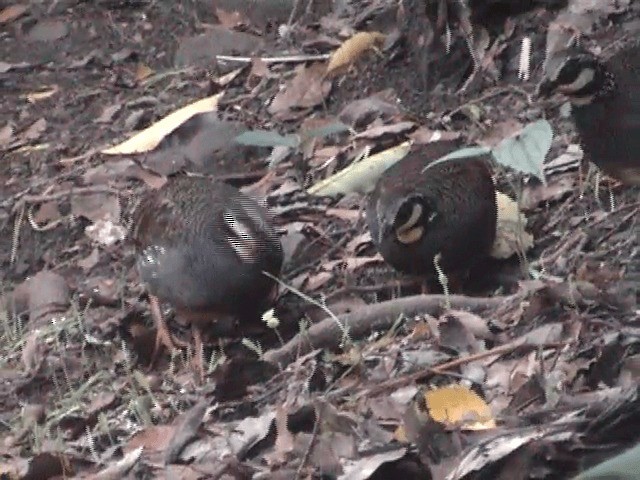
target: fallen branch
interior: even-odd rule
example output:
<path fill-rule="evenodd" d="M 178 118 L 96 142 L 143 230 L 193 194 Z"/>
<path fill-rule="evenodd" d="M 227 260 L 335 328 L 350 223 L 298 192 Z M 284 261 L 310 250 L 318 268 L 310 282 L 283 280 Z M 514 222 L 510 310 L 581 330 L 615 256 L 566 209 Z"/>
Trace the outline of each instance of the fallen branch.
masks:
<path fill-rule="evenodd" d="M 348 328 L 349 334 L 352 339 L 361 338 L 376 330 L 385 331 L 392 327 L 400 315 L 411 317 L 422 314 L 437 315 L 444 311 L 445 295 L 415 295 L 370 305 L 350 314 L 339 316 L 340 323 Z M 303 355 L 314 349 L 321 348 L 333 349 L 338 347 L 343 337 L 339 327 L 334 318 L 326 318 L 312 326 L 304 332 L 298 334 L 280 348 L 270 350 L 265 353 L 264 359 L 271 362 L 278 363 L 283 367 L 295 360 L 297 356 Z M 452 309 L 478 312 L 493 308 L 519 297 L 515 295 L 504 297 L 470 297 L 462 295 L 450 295 L 449 299 Z"/>

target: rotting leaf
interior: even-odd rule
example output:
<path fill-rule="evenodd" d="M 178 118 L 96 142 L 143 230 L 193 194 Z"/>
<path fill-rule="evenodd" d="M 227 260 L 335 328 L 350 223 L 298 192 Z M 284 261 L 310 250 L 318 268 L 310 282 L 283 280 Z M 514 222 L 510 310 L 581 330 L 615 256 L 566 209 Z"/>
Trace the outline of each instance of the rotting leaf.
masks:
<path fill-rule="evenodd" d="M 266 438 L 274 425 L 275 413 L 268 410 L 258 417 L 252 417 L 248 416 L 241 420 L 230 435 L 229 444 L 234 454 L 247 451 L 257 443 Z"/>
<path fill-rule="evenodd" d="M 99 261 L 99 251 L 97 248 L 93 248 L 91 253 L 87 256 L 77 261 L 78 266 L 86 273 L 90 271 Z"/>

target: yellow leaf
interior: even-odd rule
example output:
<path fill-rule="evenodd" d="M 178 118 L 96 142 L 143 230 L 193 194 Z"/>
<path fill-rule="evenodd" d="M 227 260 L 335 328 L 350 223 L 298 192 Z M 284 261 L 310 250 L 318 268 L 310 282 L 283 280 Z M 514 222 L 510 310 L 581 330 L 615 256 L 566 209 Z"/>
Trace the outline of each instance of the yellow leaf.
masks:
<path fill-rule="evenodd" d="M 163 138 L 196 114 L 214 111 L 217 109 L 219 99 L 224 92 L 202 99 L 192 103 L 178 110 L 173 112 L 146 129 L 136 134 L 124 142 L 115 146 L 102 150 L 101 153 L 109 155 L 118 155 L 140 153 L 151 151 L 158 145 Z"/>
<path fill-rule="evenodd" d="M 327 66 L 325 77 L 336 75 L 345 70 L 362 56 L 367 50 L 383 43 L 385 39 L 385 35 L 379 32 L 358 32 L 342 44 L 332 55 Z"/>
<path fill-rule="evenodd" d="M 494 428 L 496 425 L 489 406 L 478 394 L 468 388 L 461 385 L 452 385 L 428 391 L 423 395 L 430 415 L 432 419 L 442 424 L 453 425 L 466 430 L 482 430 Z"/>

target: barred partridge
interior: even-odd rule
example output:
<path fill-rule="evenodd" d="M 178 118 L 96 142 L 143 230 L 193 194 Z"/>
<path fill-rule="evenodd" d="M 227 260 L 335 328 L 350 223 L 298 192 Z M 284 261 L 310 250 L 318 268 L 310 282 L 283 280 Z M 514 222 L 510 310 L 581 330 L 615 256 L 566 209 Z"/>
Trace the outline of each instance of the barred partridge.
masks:
<path fill-rule="evenodd" d="M 273 303 L 277 290 L 276 282 L 263 272 L 276 276 L 280 273 L 283 261 L 283 254 L 279 237 L 270 222 L 267 211 L 254 200 L 229 184 L 200 177 L 179 176 L 170 179 L 162 188 L 148 193 L 141 201 L 134 214 L 132 236 L 138 255 L 137 266 L 142 280 L 148 288 L 152 316 L 157 327 L 156 343 L 152 363 L 161 345 L 173 350 L 175 346 L 161 313 L 160 300 L 173 305 L 177 316 L 191 323 L 195 347 L 196 364 L 202 378 L 204 371 L 201 355 L 202 349 L 202 330 L 213 323 L 221 315 L 237 317 L 239 321 L 247 314 L 257 315 Z"/>

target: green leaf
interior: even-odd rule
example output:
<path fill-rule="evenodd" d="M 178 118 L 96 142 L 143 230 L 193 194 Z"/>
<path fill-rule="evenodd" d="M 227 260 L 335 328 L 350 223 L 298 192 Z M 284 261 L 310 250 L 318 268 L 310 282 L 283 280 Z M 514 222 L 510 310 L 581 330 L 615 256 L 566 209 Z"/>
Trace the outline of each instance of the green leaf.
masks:
<path fill-rule="evenodd" d="M 474 158 L 491 153 L 491 149 L 487 147 L 477 146 L 472 147 L 465 147 L 450 153 L 428 164 L 422 171 L 423 172 L 436 165 L 450 160 L 457 159 L 463 159 L 467 158 L 470 159 Z"/>
<path fill-rule="evenodd" d="M 289 134 L 284 136 L 274 131 L 260 130 L 255 130 L 251 131 L 247 131 L 235 137 L 234 141 L 237 143 L 248 146 L 263 147 L 269 147 L 284 146 L 292 148 L 297 148 L 300 143 L 300 136 L 293 134 Z"/>
<path fill-rule="evenodd" d="M 544 183 L 546 183 L 543 165 L 546 156 L 550 149 L 553 137 L 553 131 L 549 122 L 545 120 L 540 120 L 527 125 L 519 134 L 504 140 L 496 147 L 492 150 L 492 154 L 498 163 L 504 166 L 512 168 L 520 172 L 533 175 L 540 179 Z"/>
<path fill-rule="evenodd" d="M 640 445 L 636 445 L 620 454 L 597 465 L 573 478 L 573 480 L 596 480 L 609 479 L 632 480 L 638 478 L 638 471 L 640 468 Z"/>
<path fill-rule="evenodd" d="M 322 137 L 326 137 L 338 133 L 342 133 L 350 130 L 349 126 L 341 122 L 337 122 L 318 128 L 309 130 L 301 133 L 302 136 L 307 138 Z"/>

